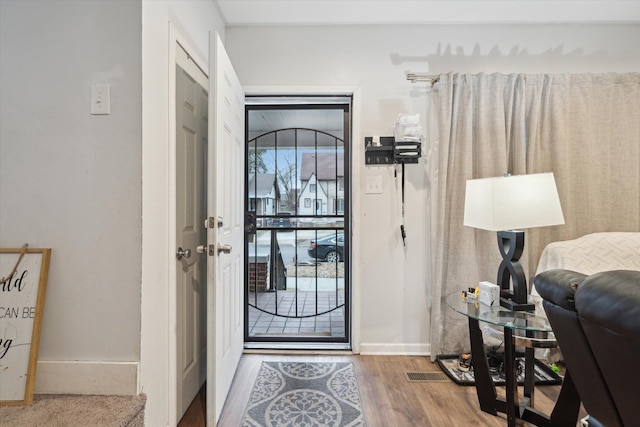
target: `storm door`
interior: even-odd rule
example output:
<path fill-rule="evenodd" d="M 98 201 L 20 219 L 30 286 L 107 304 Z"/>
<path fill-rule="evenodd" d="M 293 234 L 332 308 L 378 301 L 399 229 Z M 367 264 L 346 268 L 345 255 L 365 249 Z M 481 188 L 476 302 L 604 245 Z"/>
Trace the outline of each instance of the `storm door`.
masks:
<path fill-rule="evenodd" d="M 350 268 L 349 237 L 350 180 L 349 173 L 350 97 L 278 99 L 246 97 L 246 149 L 245 328 L 245 346 L 256 348 L 319 348 L 350 348 L 349 275 Z"/>

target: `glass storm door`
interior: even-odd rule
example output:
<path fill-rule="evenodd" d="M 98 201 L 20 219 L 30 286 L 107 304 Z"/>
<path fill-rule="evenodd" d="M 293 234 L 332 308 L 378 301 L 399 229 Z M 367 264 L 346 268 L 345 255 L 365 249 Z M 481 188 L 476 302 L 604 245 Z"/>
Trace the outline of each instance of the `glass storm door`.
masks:
<path fill-rule="evenodd" d="M 349 158 L 350 98 L 332 98 L 306 104 L 271 103 L 263 98 L 247 99 L 246 112 L 247 145 L 246 172 L 245 306 L 245 347 L 303 346 L 342 345 L 342 349 L 349 347 L 349 205 Z"/>

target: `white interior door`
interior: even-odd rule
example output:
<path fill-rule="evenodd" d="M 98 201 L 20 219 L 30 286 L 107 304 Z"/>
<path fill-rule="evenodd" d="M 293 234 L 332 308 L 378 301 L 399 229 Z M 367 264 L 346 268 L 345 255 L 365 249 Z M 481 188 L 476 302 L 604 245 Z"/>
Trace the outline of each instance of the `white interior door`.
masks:
<path fill-rule="evenodd" d="M 208 130 L 207 122 L 208 100 L 207 91 L 208 85 L 206 76 L 188 57 L 185 51 L 178 45 L 176 51 L 176 254 L 176 312 L 177 352 L 176 356 L 177 380 L 177 418 L 180 419 L 206 380 L 206 256 L 197 252 L 197 245 L 206 245 L 206 231 L 203 225 L 206 217 L 206 169 Z"/>
<path fill-rule="evenodd" d="M 208 230 L 208 241 L 214 250 L 213 256 L 208 256 L 207 339 L 208 360 L 207 375 L 207 426 L 212 427 L 217 423 L 243 350 L 243 286 L 244 282 L 243 271 L 244 260 L 243 239 L 244 150 L 244 92 L 217 33 L 210 35 L 209 142 L 209 186 L 208 215 L 219 220 L 217 226 Z"/>

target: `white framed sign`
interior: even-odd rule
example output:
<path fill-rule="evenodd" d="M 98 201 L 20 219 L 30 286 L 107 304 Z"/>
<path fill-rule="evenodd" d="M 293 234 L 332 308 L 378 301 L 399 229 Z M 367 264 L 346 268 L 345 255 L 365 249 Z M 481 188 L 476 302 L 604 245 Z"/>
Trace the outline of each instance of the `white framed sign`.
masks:
<path fill-rule="evenodd" d="M 0 249 L 0 405 L 25 405 L 32 403 L 40 334 L 51 249 L 29 249 L 25 247 L 20 249 Z"/>

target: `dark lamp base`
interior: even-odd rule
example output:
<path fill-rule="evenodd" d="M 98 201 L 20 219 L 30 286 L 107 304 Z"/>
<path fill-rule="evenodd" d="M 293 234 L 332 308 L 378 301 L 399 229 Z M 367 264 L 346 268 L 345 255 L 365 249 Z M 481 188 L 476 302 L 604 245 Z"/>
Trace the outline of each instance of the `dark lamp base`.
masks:
<path fill-rule="evenodd" d="M 509 298 L 501 297 L 500 300 L 500 305 L 503 307 L 513 311 L 535 311 L 535 305 L 531 303 L 519 303 Z"/>

